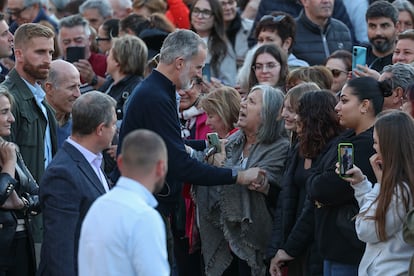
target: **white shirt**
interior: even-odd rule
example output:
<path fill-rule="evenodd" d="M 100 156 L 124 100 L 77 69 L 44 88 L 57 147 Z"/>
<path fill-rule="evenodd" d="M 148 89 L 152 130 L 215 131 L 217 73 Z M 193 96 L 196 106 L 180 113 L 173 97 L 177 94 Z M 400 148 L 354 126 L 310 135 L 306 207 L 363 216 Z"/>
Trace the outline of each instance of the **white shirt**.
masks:
<path fill-rule="evenodd" d="M 78 256 L 79 276 L 94 276 L 117 275 L 170 276 L 170 270 L 167 255 L 165 225 L 160 215 L 154 208 L 157 204 L 156 199 L 143 185 L 129 178 L 121 177 L 113 189 L 96 200 L 89 210 L 83 222 L 81 231 Z"/>
<path fill-rule="evenodd" d="M 110 191 L 109 190 L 109 186 L 103 173 L 100 167 L 102 162 L 103 157 L 101 153 L 97 154 L 94 153 L 89 150 L 75 141 L 70 137 L 69 136 L 66 140 L 66 141 L 75 147 L 84 157 L 93 169 L 101 182 L 106 192 Z"/>
<path fill-rule="evenodd" d="M 362 259 L 359 266 L 359 275 L 407 275 L 411 257 L 414 255 L 414 247 L 404 242 L 402 234 L 403 223 L 406 213 L 402 199 L 402 190 L 400 189 L 392 195 L 390 204 L 387 210 L 385 220 L 385 229 L 387 237 L 387 241 L 380 241 L 377 231 L 376 222 L 368 218 L 375 215 L 377 203 L 373 203 L 379 195 L 380 189 L 380 184 L 375 184 L 373 188 L 371 183 L 366 178 L 363 182 L 351 186 L 355 191 L 355 198 L 357 199 L 360 209 L 360 213 L 367 211 L 363 216 L 360 215 L 356 217 L 355 227 L 359 239 L 366 243 L 366 248 Z M 408 185 L 406 187 L 408 191 Z"/>

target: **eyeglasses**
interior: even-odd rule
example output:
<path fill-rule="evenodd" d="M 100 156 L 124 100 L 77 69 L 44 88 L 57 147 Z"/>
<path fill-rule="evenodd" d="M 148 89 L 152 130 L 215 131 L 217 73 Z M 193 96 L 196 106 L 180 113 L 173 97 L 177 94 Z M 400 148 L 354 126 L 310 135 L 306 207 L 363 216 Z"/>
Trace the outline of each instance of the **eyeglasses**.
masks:
<path fill-rule="evenodd" d="M 94 39 L 98 42 L 101 41 L 110 41 L 111 39 L 112 38 L 107 38 L 99 37 L 99 36 Z"/>
<path fill-rule="evenodd" d="M 200 16 L 201 14 L 201 17 L 207 19 L 211 17 L 213 13 L 212 12 L 211 10 L 205 9 L 202 10 L 198 8 L 194 8 L 192 12 L 192 15 L 196 16 Z"/>
<path fill-rule="evenodd" d="M 6 12 L 11 16 L 18 17 L 22 12 L 28 8 L 29 7 L 24 7 L 20 9 L 11 9 L 7 8 Z"/>
<path fill-rule="evenodd" d="M 227 1 L 221 1 L 221 4 L 223 7 L 228 6 L 234 6 L 232 5 L 236 4 L 236 0 L 228 0 L 230 1 L 225 2 Z"/>
<path fill-rule="evenodd" d="M 277 23 L 281 22 L 286 16 L 287 15 L 280 15 L 276 16 L 270 15 L 266 15 L 262 17 L 259 22 L 262 22 L 268 20 L 272 20 L 272 22 Z"/>
<path fill-rule="evenodd" d="M 264 64 L 258 63 L 257 63 L 251 67 L 255 71 L 264 71 L 266 69 L 271 70 L 279 66 L 280 66 L 280 64 L 272 62 Z"/>
<path fill-rule="evenodd" d="M 348 72 L 338 69 L 330 69 L 331 72 L 334 78 L 335 78 L 339 77 L 341 73 L 343 73 L 347 74 Z"/>

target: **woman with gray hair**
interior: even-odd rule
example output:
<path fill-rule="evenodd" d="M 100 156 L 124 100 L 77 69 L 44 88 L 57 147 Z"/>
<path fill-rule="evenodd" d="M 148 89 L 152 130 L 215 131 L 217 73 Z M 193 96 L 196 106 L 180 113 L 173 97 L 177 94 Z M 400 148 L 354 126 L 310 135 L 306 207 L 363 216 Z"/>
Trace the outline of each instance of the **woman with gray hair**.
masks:
<path fill-rule="evenodd" d="M 263 171 L 261 178 L 257 180 L 257 186 L 226 185 L 213 187 L 195 187 L 195 198 L 198 210 L 200 235 L 206 275 L 264 275 L 266 267 L 263 261 L 266 248 L 269 241 L 272 228 L 272 216 L 270 209 L 276 204 L 275 200 L 280 189 L 280 182 L 286 160 L 289 144 L 281 115 L 283 103 L 283 93 L 278 89 L 265 85 L 259 85 L 253 87 L 245 100 L 241 102 L 238 124 L 239 130 L 229 137 L 223 152 L 214 155 L 215 164 L 220 163 L 225 167 L 243 170 L 252 167 L 260 167 Z"/>

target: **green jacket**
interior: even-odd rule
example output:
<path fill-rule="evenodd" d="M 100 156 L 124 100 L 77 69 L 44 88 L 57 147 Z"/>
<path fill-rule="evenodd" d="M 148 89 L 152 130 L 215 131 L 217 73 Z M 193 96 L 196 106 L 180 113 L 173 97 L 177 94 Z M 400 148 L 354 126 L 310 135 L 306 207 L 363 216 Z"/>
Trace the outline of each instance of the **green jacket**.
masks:
<path fill-rule="evenodd" d="M 36 180 L 39 183 L 45 169 L 44 164 L 44 138 L 47 122 L 46 118 L 37 104 L 34 95 L 15 69 L 9 72 L 8 77 L 2 84 L 6 86 L 11 94 L 14 96 L 14 103 L 12 107 L 12 112 L 16 121 L 12 124 L 11 135 L 8 140 L 15 142 L 19 147 L 25 163 Z M 48 104 L 45 104 L 49 120 L 52 145 L 52 156 L 57 152 L 57 138 L 56 131 L 57 125 L 53 110 Z"/>

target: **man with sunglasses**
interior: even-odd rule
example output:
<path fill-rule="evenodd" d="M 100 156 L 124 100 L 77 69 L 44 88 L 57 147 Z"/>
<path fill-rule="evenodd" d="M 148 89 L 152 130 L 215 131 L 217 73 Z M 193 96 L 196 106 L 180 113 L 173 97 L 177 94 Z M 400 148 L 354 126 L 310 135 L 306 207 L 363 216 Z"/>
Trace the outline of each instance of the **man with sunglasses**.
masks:
<path fill-rule="evenodd" d="M 332 16 L 334 5 L 334 0 L 317 1 L 315 0 L 301 0 L 303 7 L 303 9 L 296 21 L 297 30 L 295 39 L 296 41 L 293 47 L 293 52 L 297 57 L 306 61 L 311 65 L 319 65 L 323 64 L 326 58 L 333 52 L 340 49 L 351 51 L 353 42 L 352 41 L 351 34 L 347 26 L 340 21 L 332 18 Z"/>
<path fill-rule="evenodd" d="M 8 0 L 7 8 L 7 12 L 13 22 L 10 26 L 10 32 L 14 33 L 19 26 L 25 23 L 37 23 L 41 21 L 47 21 L 55 28 L 55 32 L 57 33 L 58 27 L 55 21 L 47 15 L 42 5 L 42 0 Z"/>

